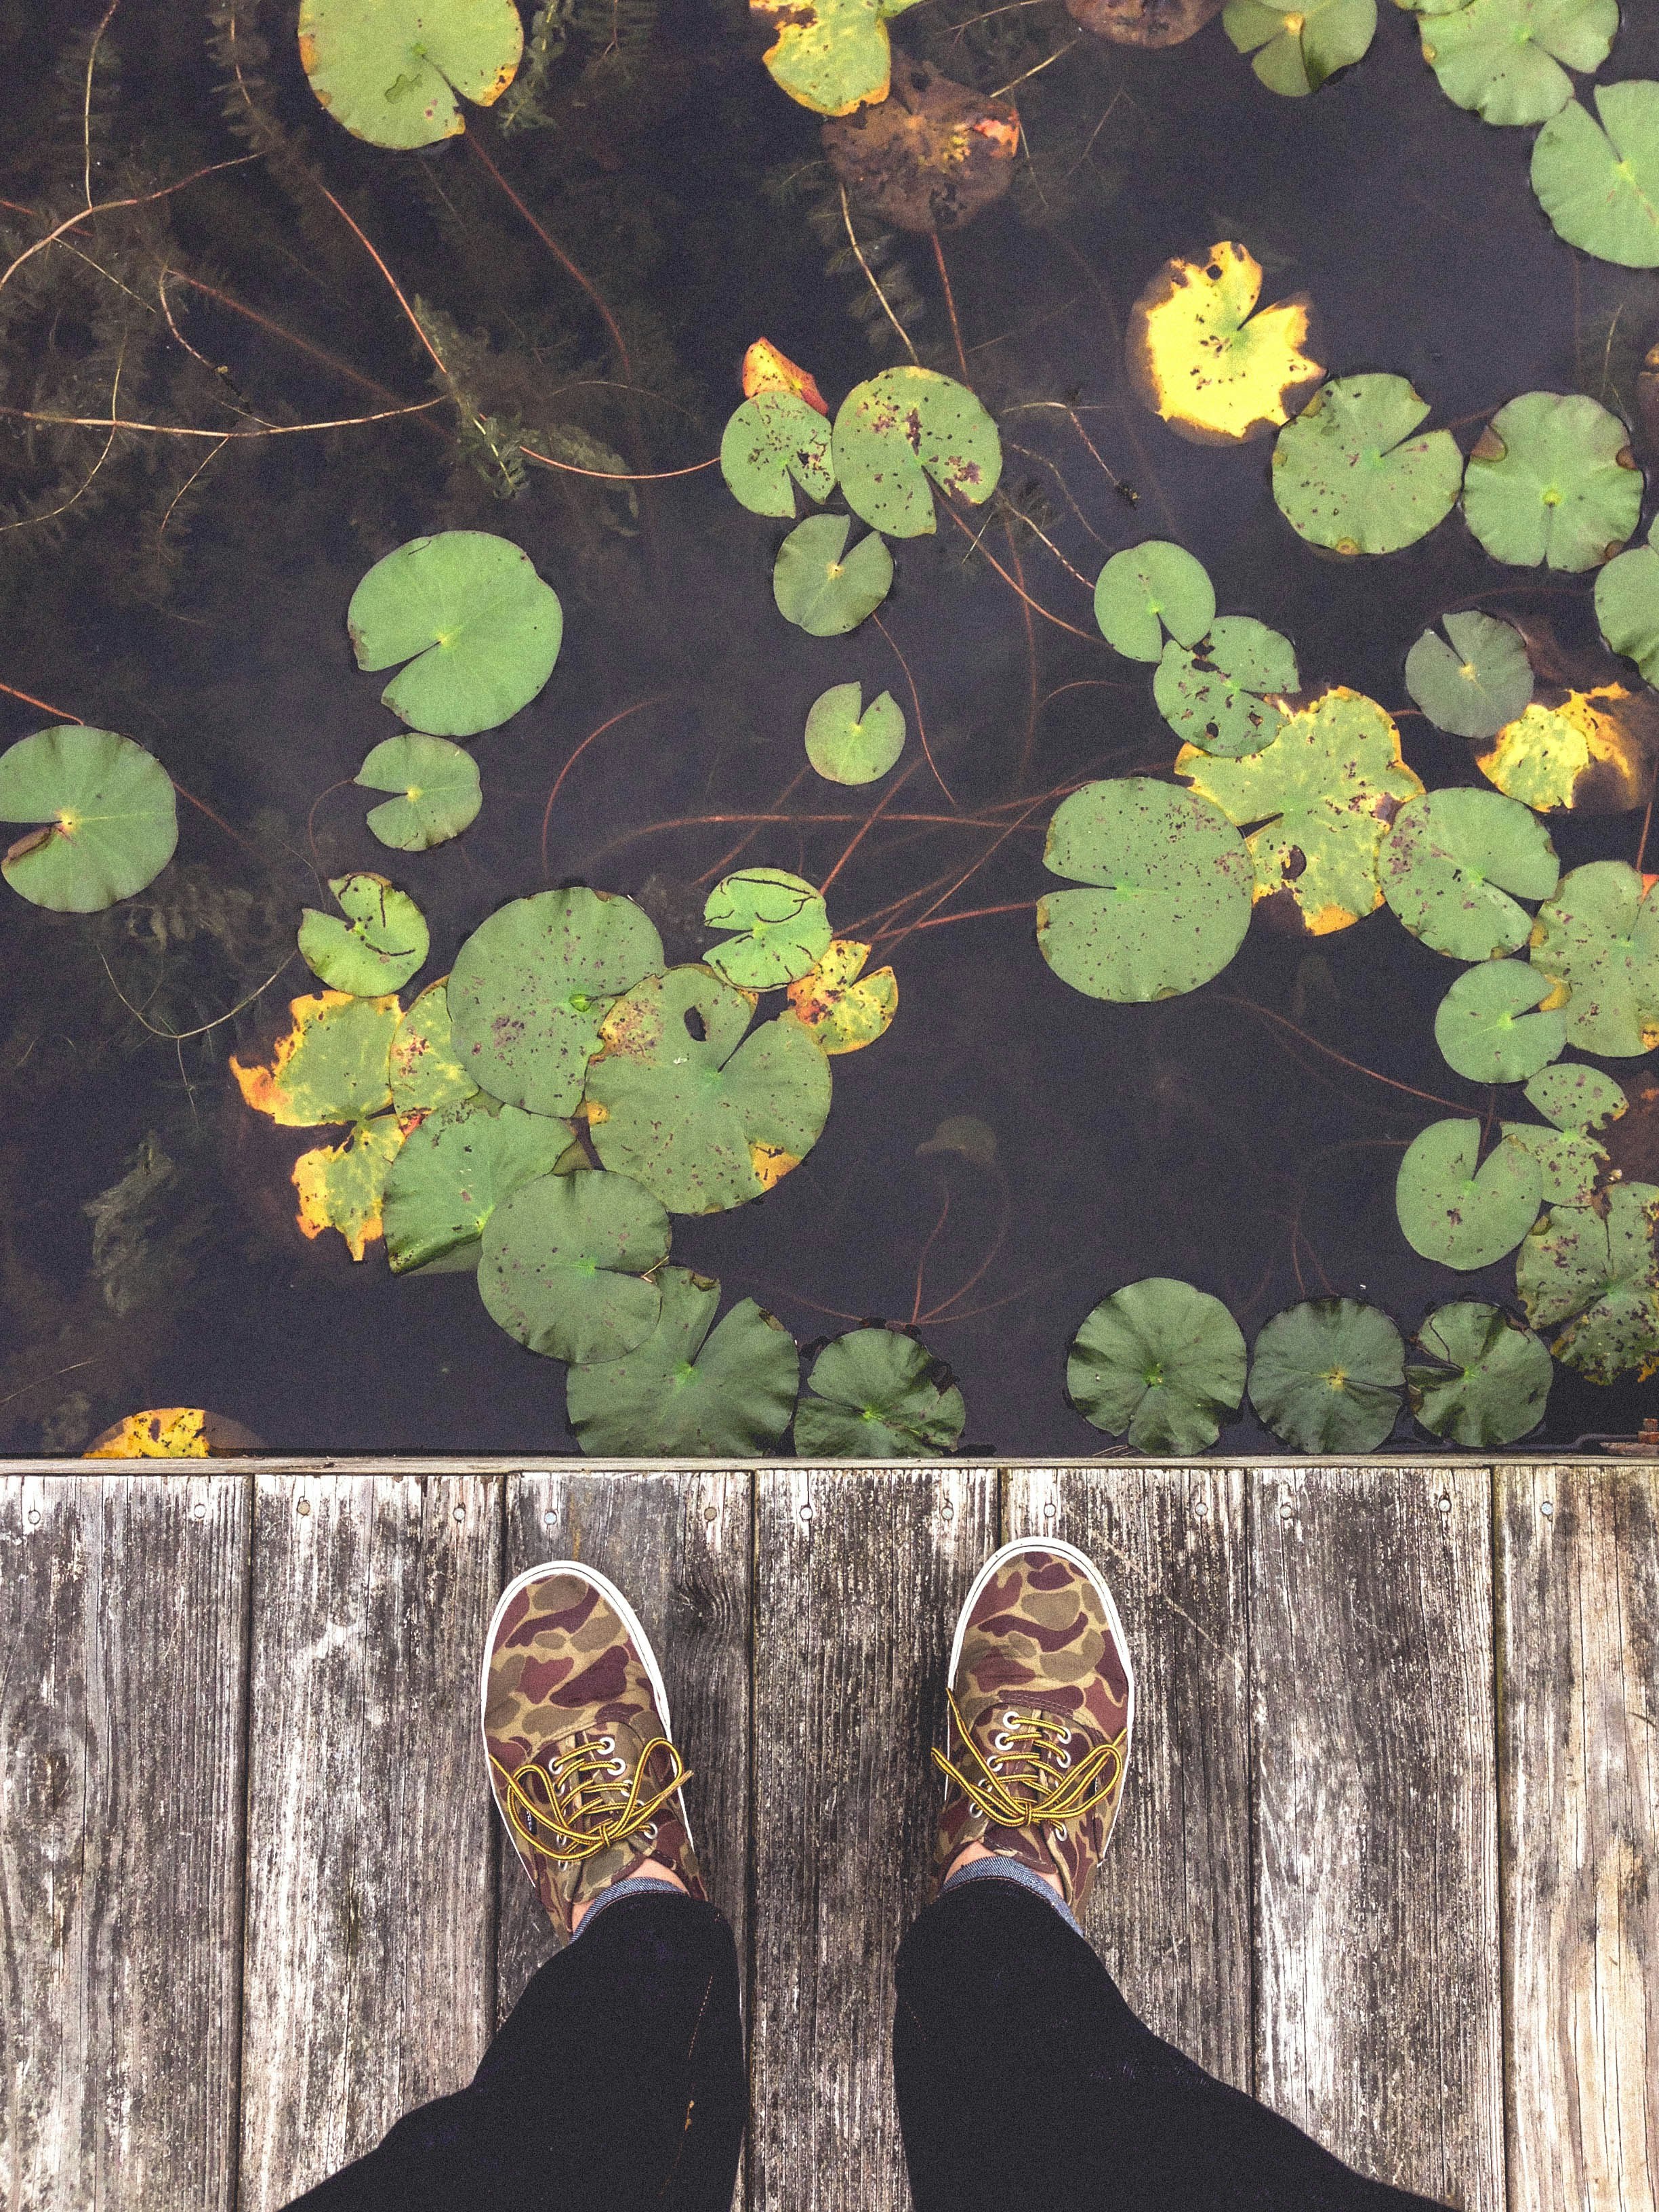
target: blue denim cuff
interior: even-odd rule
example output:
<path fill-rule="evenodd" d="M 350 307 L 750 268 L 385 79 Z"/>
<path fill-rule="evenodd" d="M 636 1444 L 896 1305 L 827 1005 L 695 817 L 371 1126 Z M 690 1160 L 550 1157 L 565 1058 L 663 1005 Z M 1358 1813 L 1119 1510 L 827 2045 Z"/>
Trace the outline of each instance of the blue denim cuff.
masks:
<path fill-rule="evenodd" d="M 657 1893 L 670 1895 L 687 1895 L 677 1884 L 655 1877 L 635 1876 L 622 1881 L 599 1893 L 591 1903 L 572 1939 L 578 1941 L 606 1907 L 629 1896 Z"/>
<path fill-rule="evenodd" d="M 1010 1857 L 994 1855 L 957 1869 L 947 1878 L 942 1888 L 945 1893 L 961 1884 L 977 1880 L 1001 1880 L 1022 1887 L 1049 1905 L 1080 1937 L 1085 1933 L 1068 1906 L 1048 1882 L 1021 1862 Z"/>

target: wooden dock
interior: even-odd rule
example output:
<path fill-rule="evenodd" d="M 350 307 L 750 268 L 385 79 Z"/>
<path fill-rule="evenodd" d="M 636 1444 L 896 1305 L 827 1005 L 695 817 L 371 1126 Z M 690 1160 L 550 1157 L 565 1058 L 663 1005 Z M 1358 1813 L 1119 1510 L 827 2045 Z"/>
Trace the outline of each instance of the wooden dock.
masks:
<path fill-rule="evenodd" d="M 740 2203 L 770 2212 L 902 2212 L 908 2203 L 887 2061 L 894 1948 L 922 1894 L 936 1794 L 930 1766 L 952 1617 L 979 1563 L 1004 1535 L 1050 1532 L 1089 1549 L 1113 1581 L 1135 1650 L 1142 1703 L 1124 1810 L 1091 1914 L 1093 1937 L 1137 2008 L 1208 2068 L 1263 2096 L 1364 2168 L 1475 2212 L 1659 2212 L 1659 1464 L 1421 1463 L 653 1471 L 259 1462 L 99 1473 L 38 1468 L 0 1475 L 0 2204 L 27 2212 L 266 2212 L 371 2143 L 410 2105 L 461 2084 L 551 1939 L 514 1864 L 500 1851 L 476 1729 L 480 1640 L 502 1582 L 538 1558 L 579 1555 L 627 1589 L 663 1656 L 706 1866 L 747 1962 L 753 2119 Z"/>

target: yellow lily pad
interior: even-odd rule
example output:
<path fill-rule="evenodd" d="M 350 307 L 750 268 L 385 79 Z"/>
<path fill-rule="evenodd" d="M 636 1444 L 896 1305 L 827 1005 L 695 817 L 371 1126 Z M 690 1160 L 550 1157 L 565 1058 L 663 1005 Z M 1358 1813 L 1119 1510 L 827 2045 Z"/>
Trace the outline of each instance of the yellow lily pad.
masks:
<path fill-rule="evenodd" d="M 1255 313 L 1262 281 L 1262 267 L 1241 243 L 1222 240 L 1201 260 L 1171 259 L 1157 273 L 1131 311 L 1127 342 L 1127 372 L 1139 398 L 1181 435 L 1200 443 L 1238 443 L 1268 434 L 1288 420 L 1295 402 L 1322 380 L 1325 370 L 1303 350 L 1309 338 L 1311 311 L 1307 297 L 1299 295 Z"/>
<path fill-rule="evenodd" d="M 795 1015 L 827 1054 L 837 1054 L 859 1050 L 880 1038 L 890 1025 L 898 1006 L 898 984 L 890 966 L 866 977 L 861 975 L 872 947 L 854 940 L 834 939 L 812 970 L 788 988 L 787 998 Z"/>
<path fill-rule="evenodd" d="M 246 1104 L 286 1127 L 363 1121 L 391 1104 L 391 1053 L 401 1008 L 396 994 L 368 999 L 334 990 L 291 1000 L 292 1029 L 276 1042 L 270 1066 L 244 1066 L 233 1056 L 228 1064 Z"/>
<path fill-rule="evenodd" d="M 1561 694 L 1553 706 L 1534 699 L 1476 758 L 1481 771 L 1499 791 L 1540 812 L 1569 809 L 1590 813 L 1625 812 L 1645 802 L 1653 783 L 1653 754 L 1659 734 L 1659 713 L 1621 684 Z"/>
<path fill-rule="evenodd" d="M 292 1181 L 299 1195 L 298 1225 L 309 1240 L 331 1228 L 340 1232 L 354 1261 L 362 1261 L 368 1243 L 383 1237 L 382 1206 L 388 1173 L 410 1124 L 389 1113 L 359 1126 L 338 1146 L 315 1148 L 300 1156 L 292 1171 Z"/>

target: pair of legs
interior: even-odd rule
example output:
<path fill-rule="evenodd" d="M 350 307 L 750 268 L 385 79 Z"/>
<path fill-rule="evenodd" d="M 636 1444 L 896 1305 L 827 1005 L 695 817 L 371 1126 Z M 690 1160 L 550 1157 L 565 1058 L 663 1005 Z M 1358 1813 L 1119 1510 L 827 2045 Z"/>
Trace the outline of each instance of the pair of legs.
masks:
<path fill-rule="evenodd" d="M 952 1651 L 933 1898 L 901 1944 L 894 2037 L 895 2084 L 915 2212 L 1066 2207 L 1067 2212 L 1425 2212 L 1429 2202 L 1358 2176 L 1280 2117 L 1209 2076 L 1139 2022 L 1077 1925 L 1115 1820 L 1134 1722 L 1133 1668 L 1110 1590 L 1084 1554 L 1046 1539 L 1005 1547 L 981 1570 L 959 1618 Z M 748 2104 L 737 1961 L 730 1929 L 702 1890 L 659 1668 L 623 1594 L 590 1568 L 556 1561 L 518 1577 L 496 1609 L 483 1663 L 483 1726 L 494 1793 L 520 1858 L 551 1918 L 572 1940 L 535 1975 L 468 2087 L 407 2115 L 375 2150 L 295 2201 L 295 2212 L 729 2212 Z"/>

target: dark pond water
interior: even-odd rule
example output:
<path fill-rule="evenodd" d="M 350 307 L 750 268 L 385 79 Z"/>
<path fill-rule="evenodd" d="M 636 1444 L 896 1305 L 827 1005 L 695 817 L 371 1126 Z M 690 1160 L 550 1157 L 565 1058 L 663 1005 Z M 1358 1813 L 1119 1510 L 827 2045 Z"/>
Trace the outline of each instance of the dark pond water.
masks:
<path fill-rule="evenodd" d="M 769 589 L 778 526 L 738 510 L 714 470 L 623 492 L 533 468 L 518 496 L 498 500 L 448 404 L 378 425 L 226 444 L 133 434 L 63 433 L 9 417 L 1 452 L 13 517 L 64 508 L 0 540 L 0 740 L 73 716 L 137 738 L 187 790 L 177 861 L 146 893 L 88 921 L 0 896 L 0 1443 L 69 1452 L 137 1407 L 206 1405 L 283 1449 L 568 1452 L 562 1373 L 498 1331 L 465 1274 L 404 1281 L 295 1230 L 288 1170 L 309 1134 L 274 1130 L 241 1106 L 225 1063 L 266 1052 L 308 977 L 298 962 L 234 1018 L 191 1038 L 266 983 L 323 877 L 385 867 L 420 897 L 433 927 L 432 976 L 496 904 L 547 883 L 588 882 L 639 899 L 680 959 L 701 954 L 700 902 L 731 854 L 824 878 L 887 786 L 846 792 L 804 769 L 805 710 L 830 682 L 903 690 L 904 655 L 953 805 L 919 769 L 835 876 L 831 920 L 896 966 L 902 1004 L 884 1042 L 836 1061 L 833 1112 L 810 1158 L 759 1204 L 675 1225 L 675 1258 L 774 1309 L 805 1345 L 863 1316 L 913 1319 L 961 1380 L 973 1451 L 1090 1454 L 1108 1443 L 1064 1402 L 1065 1347 L 1097 1297 L 1145 1273 L 1179 1275 L 1224 1298 L 1248 1333 L 1304 1292 L 1364 1294 L 1409 1328 L 1446 1297 L 1514 1297 L 1513 1261 L 1457 1277 L 1411 1253 L 1392 1203 L 1400 1152 L 1443 1108 L 1363 1071 L 1485 1114 L 1490 1100 L 1440 1060 L 1431 1018 L 1454 969 L 1381 914 L 1317 942 L 1256 926 L 1218 981 L 1160 1005 L 1097 1004 L 1059 982 L 1032 942 L 1048 795 L 1094 775 L 1166 771 L 1175 749 L 1144 678 L 1094 637 L 1088 593 L 1034 535 L 1016 538 L 1028 591 L 1082 635 L 1033 617 L 957 529 L 901 545 L 885 626 L 825 643 L 786 625 Z M 489 410 L 581 430 L 645 471 L 688 468 L 715 452 L 746 345 L 765 333 L 836 396 L 890 358 L 822 167 L 817 121 L 775 88 L 739 8 L 580 0 L 541 127 L 507 133 L 472 112 L 468 137 L 416 155 L 362 146 L 319 110 L 295 59 L 291 6 L 204 10 L 125 0 L 91 75 L 91 190 L 117 199 L 250 151 L 232 61 L 252 84 L 261 158 L 76 229 L 0 293 L 0 374 L 13 408 L 194 426 L 317 422 L 430 398 L 429 366 L 375 264 L 318 186 L 348 208 L 407 295 L 442 313 Z M 1080 36 L 1054 0 L 986 14 L 976 0 L 927 0 L 897 23 L 896 41 L 988 92 L 1060 54 L 1017 90 L 1030 155 L 1013 193 L 944 243 L 969 380 L 1004 423 L 1009 494 L 1087 578 L 1115 546 L 1165 534 L 1208 564 L 1222 603 L 1288 632 L 1310 684 L 1340 679 L 1401 711 L 1407 646 L 1446 606 L 1477 604 L 1592 638 L 1588 580 L 1499 568 L 1455 518 L 1403 555 L 1344 565 L 1292 536 L 1270 496 L 1269 448 L 1184 445 L 1127 392 L 1120 344 L 1125 311 L 1163 259 L 1236 237 L 1264 262 L 1268 296 L 1310 292 L 1322 362 L 1407 375 L 1465 444 L 1516 392 L 1583 388 L 1628 407 L 1636 362 L 1659 333 L 1659 282 L 1578 257 L 1553 236 L 1527 185 L 1530 131 L 1492 130 L 1443 98 L 1392 6 L 1364 62 L 1309 100 L 1275 99 L 1212 24 L 1186 46 L 1144 54 Z M 562 596 L 567 639 L 554 678 L 529 709 L 475 743 L 485 805 L 462 838 L 417 858 L 383 852 L 347 779 L 392 722 L 348 648 L 344 606 L 368 563 L 413 535 L 457 526 L 503 532 Z M 0 3 L 10 257 L 84 202 L 82 113 L 94 5 Z M 927 362 L 960 374 L 931 240 L 909 236 L 879 250 L 884 285 Z M 1542 1442 L 1634 1429 L 1650 1391 L 1558 1373 Z M 1563 862 L 1635 855 L 1641 816 L 1552 819 Z M 626 379 L 599 313 L 476 158 L 477 143 L 606 301 L 629 353 Z M 1467 744 L 1406 719 L 1406 757 L 1431 785 L 1478 781 Z M 1659 75 L 1656 10 L 1631 8 L 1608 75 Z M 994 1137 L 993 1163 L 918 1147 L 964 1115 Z M 554 779 L 594 728 L 642 700 L 575 763 L 544 820 Z M 1132 508 L 1063 411 L 1139 497 Z M 1270 1448 L 1249 1420 L 1223 1446 Z"/>

